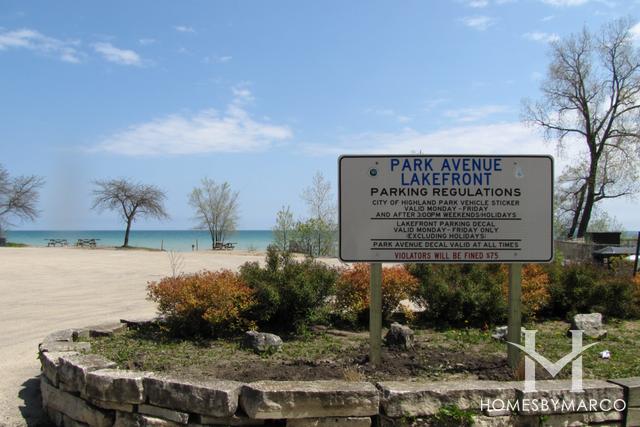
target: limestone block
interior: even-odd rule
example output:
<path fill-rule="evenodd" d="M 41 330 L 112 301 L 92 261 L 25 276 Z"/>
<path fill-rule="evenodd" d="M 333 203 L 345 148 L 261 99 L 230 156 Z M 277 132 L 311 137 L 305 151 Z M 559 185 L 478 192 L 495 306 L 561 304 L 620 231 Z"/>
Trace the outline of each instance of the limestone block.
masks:
<path fill-rule="evenodd" d="M 149 404 L 187 412 L 218 417 L 230 417 L 234 415 L 238 406 L 238 399 L 242 384 L 234 381 L 214 380 L 189 380 L 154 374 L 144 378 L 144 386 Z"/>
<path fill-rule="evenodd" d="M 149 372 L 123 370 L 117 369 L 100 369 L 86 373 L 86 386 L 85 393 L 89 398 L 106 401 L 135 404 L 144 402 L 145 398 L 143 386 L 143 379 Z"/>
<path fill-rule="evenodd" d="M 102 410 L 91 405 L 82 399 L 67 393 L 61 391 L 52 386 L 45 377 L 41 377 L 41 391 L 43 399 L 47 408 L 60 412 L 76 421 L 87 424 L 93 427 L 111 427 L 113 424 L 113 417 L 111 412 Z"/>
<path fill-rule="evenodd" d="M 44 342 L 39 345 L 39 350 L 42 354 L 42 352 L 86 352 L 90 351 L 91 347 L 90 343 L 86 342 L 77 342 L 55 341 L 47 341 L 49 342 Z"/>
<path fill-rule="evenodd" d="M 625 423 L 626 421 L 625 426 L 630 427 L 639 427 L 640 425 L 640 408 L 628 408 L 626 414 Z"/>
<path fill-rule="evenodd" d="M 520 404 L 519 413 L 524 414 L 547 414 L 577 412 L 603 412 L 598 406 L 594 407 L 590 404 L 593 400 L 598 403 L 606 399 L 613 403 L 615 400 L 624 398 L 623 388 L 616 384 L 600 380 L 583 380 L 583 387 L 584 392 L 580 393 L 571 392 L 571 380 L 544 380 L 536 382 L 536 391 L 526 393 L 521 389 L 517 390 L 516 394 Z M 557 405 L 549 404 L 547 408 L 542 408 L 539 404 L 534 407 L 533 402 L 543 400 L 553 403 L 554 401 L 560 403 Z M 529 401 L 529 405 L 522 404 Z"/>
<path fill-rule="evenodd" d="M 153 417 L 157 417 L 161 418 L 181 424 L 187 424 L 189 420 L 189 414 L 187 413 L 165 408 L 149 405 L 143 404 L 138 406 L 138 411 L 140 414 L 149 415 Z"/>
<path fill-rule="evenodd" d="M 51 333 L 44 338 L 43 342 L 70 342 L 74 341 L 74 337 L 75 329 L 64 329 Z"/>
<path fill-rule="evenodd" d="M 260 381 L 245 385 L 242 389 L 240 403 L 244 411 L 250 418 L 265 419 L 365 416 L 377 415 L 379 407 L 379 394 L 377 390 L 372 384 L 364 382 L 330 381 Z"/>
<path fill-rule="evenodd" d="M 89 425 L 88 424 L 77 421 L 65 415 L 63 415 L 64 427 L 89 427 Z"/>
<path fill-rule="evenodd" d="M 398 381 L 377 383 L 382 393 L 381 405 L 383 413 L 391 417 L 397 417 L 408 416 L 412 417 L 434 415 L 443 405 L 455 405 L 461 409 L 468 409 L 480 411 L 482 401 L 497 399 L 516 401 L 516 389 L 520 383 L 512 382 L 486 381 L 467 380 L 469 381 L 414 382 Z"/>
<path fill-rule="evenodd" d="M 312 418 L 288 419 L 286 423 L 286 427 L 371 427 L 371 417 L 323 417 L 321 418 Z"/>
<path fill-rule="evenodd" d="M 116 333 L 125 331 L 127 328 L 127 324 L 119 322 L 110 322 L 79 329 L 78 329 L 74 335 L 74 339 L 83 338 L 110 336 Z"/>
<path fill-rule="evenodd" d="M 74 391 L 83 392 L 86 384 L 86 373 L 105 368 L 115 368 L 115 363 L 101 356 L 90 354 L 65 354 L 59 358 L 60 362 L 58 370 L 58 379 L 65 384 L 69 391 Z"/>
<path fill-rule="evenodd" d="M 135 408 L 134 404 L 122 403 L 110 402 L 91 399 L 90 403 L 102 409 L 115 410 L 123 412 L 134 412 Z"/>
<path fill-rule="evenodd" d="M 41 362 L 42 371 L 52 385 L 57 386 L 58 384 L 58 369 L 60 365 L 60 356 L 71 354 L 69 353 L 61 352 L 44 352 L 39 354 L 39 358 Z M 71 353 L 76 354 L 78 353 Z"/>
<path fill-rule="evenodd" d="M 197 418 L 198 424 L 208 425 L 231 426 L 257 426 L 265 424 L 264 420 L 259 420 L 250 418 L 245 415 L 241 413 L 237 413 L 230 417 L 213 417 L 201 415 Z"/>
<path fill-rule="evenodd" d="M 632 407 L 640 407 L 640 377 L 632 377 L 628 378 L 608 380 L 613 383 L 621 386 L 625 389 L 625 393 L 627 401 L 627 406 Z"/>

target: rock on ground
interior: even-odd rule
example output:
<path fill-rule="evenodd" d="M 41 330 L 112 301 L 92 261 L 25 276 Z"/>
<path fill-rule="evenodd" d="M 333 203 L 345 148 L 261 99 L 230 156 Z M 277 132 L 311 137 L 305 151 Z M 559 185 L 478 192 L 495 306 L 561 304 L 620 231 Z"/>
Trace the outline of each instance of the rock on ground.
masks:
<path fill-rule="evenodd" d="M 414 344 L 414 331 L 406 325 L 402 325 L 399 323 L 395 322 L 391 324 L 390 328 L 385 337 L 385 341 L 388 346 L 401 348 L 407 350 L 413 348 Z"/>
<path fill-rule="evenodd" d="M 588 314 L 576 314 L 573 318 L 571 329 L 574 330 L 582 330 L 584 335 L 593 338 L 599 338 L 604 336 L 608 333 L 604 328 L 602 322 L 602 313 L 590 313 Z"/>
<path fill-rule="evenodd" d="M 273 334 L 254 331 L 246 331 L 244 337 L 243 342 L 243 346 L 259 353 L 273 353 L 281 349 L 283 343 L 281 338 L 277 335 Z"/>

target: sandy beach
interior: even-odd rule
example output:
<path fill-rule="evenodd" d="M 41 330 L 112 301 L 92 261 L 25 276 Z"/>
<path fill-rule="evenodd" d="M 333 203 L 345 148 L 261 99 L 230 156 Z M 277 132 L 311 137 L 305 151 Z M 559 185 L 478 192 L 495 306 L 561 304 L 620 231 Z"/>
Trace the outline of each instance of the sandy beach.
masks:
<path fill-rule="evenodd" d="M 37 345 L 48 332 L 71 327 L 80 327 L 131 317 L 152 316 L 155 312 L 154 304 L 146 300 L 146 283 L 170 274 L 171 270 L 168 253 L 156 251 L 135 250 L 56 248 L 30 248 L 0 248 L 0 291 L 2 307 L 0 311 L 0 405 L 0 426 L 40 425 L 41 415 L 38 374 Z M 264 254 L 233 251 L 225 252 L 202 251 L 181 253 L 184 260 L 184 272 L 192 272 L 204 269 L 236 269 L 246 261 L 263 261 Z M 326 260 L 337 264 L 338 260 Z"/>

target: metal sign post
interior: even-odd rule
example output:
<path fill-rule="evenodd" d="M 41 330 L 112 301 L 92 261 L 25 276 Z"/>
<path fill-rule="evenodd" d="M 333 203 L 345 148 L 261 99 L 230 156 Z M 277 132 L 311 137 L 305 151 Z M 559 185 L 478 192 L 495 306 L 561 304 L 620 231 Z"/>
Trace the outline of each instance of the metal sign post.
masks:
<path fill-rule="evenodd" d="M 638 269 L 638 260 L 640 253 L 640 232 L 638 232 L 637 242 L 635 256 L 634 266 L 633 273 L 634 278 L 636 274 Z"/>
<path fill-rule="evenodd" d="M 508 304 L 508 324 L 507 341 L 517 344 L 521 344 L 521 276 L 522 264 L 515 263 L 509 265 L 509 281 Z M 520 350 L 514 346 L 507 345 L 507 357 L 509 366 L 514 370 L 518 367 L 520 356 Z"/>
<path fill-rule="evenodd" d="M 377 367 L 381 362 L 381 346 L 382 324 L 382 263 L 371 263 L 370 266 L 370 363 Z"/>

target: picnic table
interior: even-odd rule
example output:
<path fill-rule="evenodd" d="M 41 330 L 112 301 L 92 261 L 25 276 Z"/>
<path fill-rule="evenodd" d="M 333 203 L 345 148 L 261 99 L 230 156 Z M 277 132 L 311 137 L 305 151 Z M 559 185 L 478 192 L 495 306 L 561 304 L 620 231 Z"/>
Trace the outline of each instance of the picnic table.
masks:
<path fill-rule="evenodd" d="M 45 239 L 43 240 L 47 241 L 47 247 L 54 247 L 58 246 L 62 247 L 64 246 L 68 246 L 68 244 L 67 239 Z"/>
<path fill-rule="evenodd" d="M 95 248 L 97 244 L 96 242 L 100 240 L 100 239 L 91 238 L 89 239 L 78 239 L 76 243 L 77 248 L 78 247 L 86 247 Z"/>
<path fill-rule="evenodd" d="M 235 248 L 236 242 L 231 242 L 225 243 L 221 242 L 217 242 L 214 246 L 213 249 L 216 250 L 232 250 Z"/>

